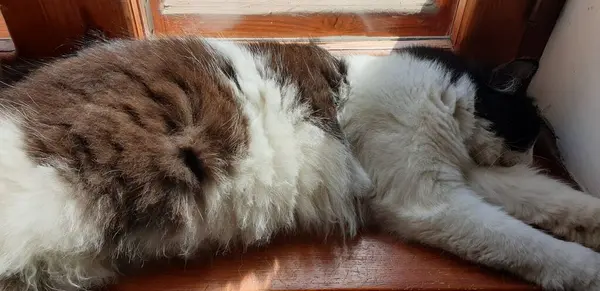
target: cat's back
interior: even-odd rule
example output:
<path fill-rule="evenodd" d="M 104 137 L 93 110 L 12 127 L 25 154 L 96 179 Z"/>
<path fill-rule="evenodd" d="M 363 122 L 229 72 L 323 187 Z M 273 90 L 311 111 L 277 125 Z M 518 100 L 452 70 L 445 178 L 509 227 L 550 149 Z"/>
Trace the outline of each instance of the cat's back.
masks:
<path fill-rule="evenodd" d="M 10 244 L 20 244 L 29 248 L 0 259 L 1 263 L 38 250 L 58 247 L 73 251 L 73 243 L 84 249 L 105 241 L 119 250 L 135 247 L 136 252 L 187 254 L 206 239 L 226 246 L 232 239 L 249 243 L 266 240 L 276 231 L 296 225 L 326 229 L 328 224 L 346 225 L 351 232 L 356 227 L 352 195 L 368 187 L 368 180 L 345 145 L 336 116 L 336 102 L 344 88 L 345 69 L 342 62 L 316 46 L 267 43 L 245 44 L 195 38 L 178 38 L 140 41 L 113 41 L 83 50 L 73 57 L 59 60 L 36 71 L 0 94 L 0 204 L 11 209 L 0 208 L 0 252 L 8 254 Z M 57 238 L 48 247 L 45 237 Z M 3 264 L 18 270 L 18 265 Z"/>
<path fill-rule="evenodd" d="M 453 142 L 461 149 L 463 139 L 471 134 L 474 121 L 473 117 L 476 87 L 468 73 L 449 69 L 444 63 L 436 59 L 424 57 L 409 49 L 387 56 L 353 56 L 346 59 L 348 63 L 349 96 L 340 112 L 340 122 L 352 145 L 359 159 L 367 169 L 390 169 L 389 174 L 393 175 L 406 176 L 408 172 L 420 172 L 420 166 L 432 164 L 431 159 L 447 158 L 454 155 Z"/>
<path fill-rule="evenodd" d="M 410 50 L 400 50 L 399 52 L 386 56 L 351 56 L 346 58 L 349 67 L 348 78 L 351 88 L 347 104 L 365 111 L 377 106 L 376 110 L 395 111 L 406 114 L 421 113 L 416 109 L 431 106 L 438 106 L 440 101 L 445 103 L 445 99 L 449 94 L 474 99 L 475 87 L 470 76 L 466 71 L 458 71 L 450 69 L 438 60 L 425 58 Z"/>
<path fill-rule="evenodd" d="M 8 140 L 0 149 L 5 154 L 10 148 L 6 146 L 12 140 L 30 163 L 51 167 L 59 180 L 74 188 L 83 188 L 89 202 L 101 199 L 107 193 L 123 193 L 135 188 L 152 187 L 164 192 L 175 186 L 190 191 L 198 190 L 200 180 L 224 174 L 228 165 L 247 148 L 249 135 L 245 127 L 247 120 L 228 83 L 227 70 L 234 71 L 225 57 L 217 53 L 203 40 L 191 39 L 168 39 L 153 41 L 115 41 L 98 45 L 81 51 L 75 56 L 57 60 L 39 69 L 2 93 L 0 97 L 2 129 L 12 128 L 13 135 L 3 135 Z M 146 200 L 167 198 L 150 197 L 156 192 L 145 189 Z M 27 177 L 13 177 L 15 184 L 24 183 Z"/>
<path fill-rule="evenodd" d="M 387 56 L 352 56 L 347 58 L 348 66 L 348 78 L 350 86 L 349 95 L 340 114 L 343 126 L 350 126 L 349 133 L 359 132 L 368 133 L 365 128 L 372 127 L 372 132 L 385 131 L 389 134 L 396 132 L 405 134 L 410 133 L 414 134 L 429 121 L 436 122 L 441 122 L 446 119 L 450 121 L 453 114 L 461 109 L 473 112 L 476 88 L 468 73 L 451 70 L 438 60 L 425 58 L 409 50 L 401 50 L 400 52 Z"/>

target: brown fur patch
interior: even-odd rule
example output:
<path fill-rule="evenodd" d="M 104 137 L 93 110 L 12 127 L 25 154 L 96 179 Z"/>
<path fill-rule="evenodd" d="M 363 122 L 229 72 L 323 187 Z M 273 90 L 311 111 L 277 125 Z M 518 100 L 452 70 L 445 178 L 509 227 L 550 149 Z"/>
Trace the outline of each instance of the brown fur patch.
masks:
<path fill-rule="evenodd" d="M 0 109 L 10 108 L 8 114 L 21 114 L 27 152 L 36 163 L 54 166 L 66 183 L 76 190 L 73 194 L 85 207 L 86 218 L 103 228 L 104 244 L 90 254 L 94 261 L 109 264 L 158 256 L 191 255 L 198 245 L 221 244 L 233 245 L 238 236 L 243 242 L 267 239 L 276 231 L 288 226 L 291 217 L 276 218 L 262 237 L 258 238 L 254 229 L 236 229 L 236 202 L 244 207 L 247 202 L 231 201 L 226 189 L 213 192 L 215 186 L 225 188 L 232 185 L 224 181 L 236 177 L 238 161 L 247 155 L 250 140 L 248 123 L 237 98 L 244 98 L 238 74 L 230 60 L 197 38 L 144 41 L 118 41 L 96 45 L 36 70 L 13 87 L 0 92 Z M 298 89 L 296 101 L 310 109 L 307 119 L 337 139 L 343 139 L 336 115 L 336 106 L 345 82 L 345 64 L 322 49 L 311 45 L 286 45 L 271 43 L 247 45 L 256 56 L 255 63 L 260 74 L 273 74 L 263 77 L 276 80 L 281 86 L 282 95 L 290 84 Z M 272 193 L 259 188 L 235 189 L 235 194 L 268 195 Z M 228 227 L 221 233 L 217 224 L 206 227 L 212 220 L 210 214 Z M 35 279 L 42 284 L 50 278 L 40 273 Z M 14 282 L 0 279 L 0 284 L 22 284 L 17 277 Z M 224 198 L 221 206 L 205 203 L 209 197 L 212 202 Z M 244 171 L 272 170 L 258 167 Z M 323 215 L 331 215 L 331 207 Z M 261 62 L 268 59 L 265 69 Z M 218 192 L 218 197 L 206 196 Z"/>
<path fill-rule="evenodd" d="M 245 153 L 248 141 L 246 121 L 234 99 L 233 91 L 224 74 L 232 66 L 216 55 L 199 40 L 122 41 L 85 50 L 75 57 L 61 60 L 34 73 L 16 89 L 7 90 L 0 98 L 10 104 L 28 104 L 17 107 L 29 117 L 25 120 L 27 149 L 39 163 L 64 163 L 68 167 L 61 173 L 71 184 L 81 188 L 87 197 L 81 197 L 93 213 L 101 212 L 106 221 L 100 221 L 107 227 L 106 235 L 113 240 L 124 234 L 143 232 L 147 228 L 167 234 L 177 230 L 185 218 L 181 204 L 195 202 L 201 207 L 204 199 L 203 186 L 209 183 L 216 183 L 230 172 L 233 161 Z"/>
<path fill-rule="evenodd" d="M 337 105 L 343 85 L 346 81 L 346 64 L 333 56 L 325 50 L 315 45 L 292 44 L 282 45 L 275 43 L 266 42 L 249 44 L 249 48 L 252 52 L 268 56 L 268 66 L 276 75 L 277 81 L 281 84 L 290 83 L 295 85 L 299 90 L 298 102 L 309 105 L 313 121 L 324 130 L 337 138 L 342 139 L 342 133 L 337 120 Z"/>

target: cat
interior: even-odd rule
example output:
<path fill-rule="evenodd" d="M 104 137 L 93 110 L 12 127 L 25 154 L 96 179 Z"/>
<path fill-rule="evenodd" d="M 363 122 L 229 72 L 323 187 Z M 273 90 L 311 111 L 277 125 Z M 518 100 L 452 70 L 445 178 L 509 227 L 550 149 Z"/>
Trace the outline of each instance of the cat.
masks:
<path fill-rule="evenodd" d="M 198 249 L 267 243 L 276 232 L 305 230 L 324 234 L 336 230 L 351 238 L 364 223 L 378 223 L 399 237 L 439 247 L 478 263 L 509 271 L 549 289 L 598 290 L 598 255 L 586 247 L 557 240 L 524 224 L 532 224 L 591 248 L 599 248 L 593 229 L 598 200 L 537 173 L 529 164 L 540 115 L 522 88 L 537 66 L 531 61 L 514 62 L 491 72 L 478 74 L 455 55 L 432 48 L 411 48 L 391 57 L 336 57 L 313 45 L 285 45 L 269 42 L 245 44 L 191 37 L 136 41 L 117 40 L 100 43 L 35 69 L 11 83 L 0 94 L 0 290 L 78 290 L 102 286 L 113 281 L 122 261 L 139 261 L 176 256 L 191 258 Z"/>
<path fill-rule="evenodd" d="M 349 89 L 347 98 L 341 100 L 338 113 L 341 126 L 355 154 L 373 182 L 373 190 L 368 196 L 367 207 L 376 224 L 400 238 L 440 248 L 470 261 L 510 272 L 550 290 L 600 290 L 600 255 L 593 250 L 600 250 L 600 199 L 574 189 L 541 173 L 531 165 L 531 149 L 535 143 L 543 120 L 532 99 L 526 93 L 526 85 L 537 69 L 537 63 L 526 60 L 516 60 L 486 72 L 451 53 L 438 48 L 424 47 L 408 47 L 388 56 L 350 56 L 342 58 L 347 64 Z"/>
<path fill-rule="evenodd" d="M 351 152 L 337 121 L 337 102 L 346 94 L 345 63 L 315 45 L 284 45 L 270 42 L 245 44 L 194 37 L 146 40 L 116 40 L 95 44 L 35 69 L 0 91 L 0 290 L 76 290 L 100 287 L 113 281 L 122 261 L 140 262 L 163 257 L 191 257 L 201 248 L 223 249 L 237 244 L 245 246 L 265 243 L 277 232 L 302 231 L 324 234 L 339 231 L 351 238 L 362 225 L 357 200 L 371 188 L 370 180 Z"/>

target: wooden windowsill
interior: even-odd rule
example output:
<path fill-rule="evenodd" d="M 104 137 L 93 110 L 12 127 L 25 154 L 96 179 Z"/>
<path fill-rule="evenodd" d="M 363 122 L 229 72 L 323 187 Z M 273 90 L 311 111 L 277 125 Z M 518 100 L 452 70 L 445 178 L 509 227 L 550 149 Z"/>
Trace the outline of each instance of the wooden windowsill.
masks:
<path fill-rule="evenodd" d="M 318 42 L 317 44 L 335 54 L 359 54 L 382 55 L 389 55 L 391 52 L 407 46 L 424 45 L 440 47 L 452 49 L 452 44 L 449 38 L 441 38 L 437 39 L 429 39 L 413 40 L 409 39 L 391 40 L 368 40 L 370 39 L 353 41 L 326 41 Z"/>
<path fill-rule="evenodd" d="M 449 37 L 431 38 L 425 38 L 421 39 L 415 38 L 374 38 L 366 37 L 338 39 L 334 37 L 328 38 L 319 38 L 311 41 L 322 47 L 334 54 L 356 54 L 379 55 L 389 55 L 391 52 L 407 46 L 425 45 L 452 49 L 452 43 Z M 226 38 L 232 41 L 244 42 L 259 41 L 274 41 L 286 43 L 308 43 L 309 39 L 301 38 Z"/>
<path fill-rule="evenodd" d="M 409 290 L 424 291 L 443 290 L 448 291 L 469 290 L 490 291 L 513 290 L 542 290 L 506 274 L 502 274 L 467 262 L 436 249 L 396 241 L 391 236 L 380 234 L 365 234 L 344 244 L 340 241 L 320 242 L 305 237 L 295 238 L 280 238 L 267 247 L 252 249 L 245 252 L 233 252 L 229 255 L 218 256 L 192 262 L 153 263 L 152 266 L 147 266 L 142 274 L 124 276 L 119 284 L 111 287 L 109 291 L 162 291 L 237 290 L 241 291 L 276 290 Z"/>

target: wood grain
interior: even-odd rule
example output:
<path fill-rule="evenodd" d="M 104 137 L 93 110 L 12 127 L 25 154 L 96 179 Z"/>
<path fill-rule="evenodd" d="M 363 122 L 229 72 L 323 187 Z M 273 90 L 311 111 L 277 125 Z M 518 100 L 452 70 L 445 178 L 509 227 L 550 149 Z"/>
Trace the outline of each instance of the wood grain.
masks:
<path fill-rule="evenodd" d="M 143 37 L 139 15 L 140 11 L 137 7 L 137 0 L 61 0 L 45 1 L 23 0 L 0 0 L 0 8 L 8 27 L 19 56 L 33 58 L 56 56 L 70 51 L 75 43 L 90 29 L 97 29 L 103 31 L 108 37 Z"/>
<path fill-rule="evenodd" d="M 246 291 L 253 290 L 418 290 L 422 291 L 445 290 L 472 290 L 489 291 L 512 290 L 540 290 L 508 275 L 494 272 L 490 270 L 464 261 L 435 249 L 395 241 L 389 236 L 381 234 L 366 234 L 345 244 L 338 240 L 322 243 L 306 237 L 280 238 L 268 247 L 252 249 L 245 253 L 235 252 L 229 255 L 214 257 L 207 257 L 203 261 L 162 263 L 149 266 L 143 274 L 131 275 L 123 278 L 119 284 L 109 288 L 110 291 L 151 291 L 242 290 Z"/>
<path fill-rule="evenodd" d="M 541 57 L 543 50 L 564 5 L 565 0 L 460 0 L 451 35 L 455 51 L 476 60 L 492 64 L 500 64 L 519 57 L 530 57 L 537 58 Z"/>
<path fill-rule="evenodd" d="M 527 13 L 534 1 L 528 0 L 460 0 L 459 7 L 452 33 L 453 42 L 455 51 L 461 54 L 477 60 L 495 64 L 509 61 L 517 56 L 527 21 Z"/>
<path fill-rule="evenodd" d="M 424 13 L 408 15 L 394 14 L 340 14 L 332 13 L 310 14 L 246 15 L 175 14 L 163 15 L 161 11 L 161 0 L 150 0 L 155 34 L 182 35 L 196 35 L 238 38 L 271 38 L 349 36 L 391 36 L 395 37 L 412 36 L 424 37 L 431 36 L 444 36 L 448 35 L 458 0 L 436 0 L 438 11 L 434 13 Z"/>
<path fill-rule="evenodd" d="M 0 38 L 10 38 L 10 34 L 6 25 L 6 23 L 2 14 L 0 14 Z"/>

